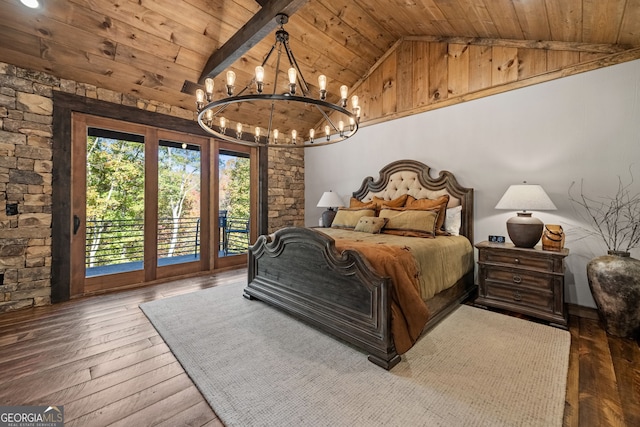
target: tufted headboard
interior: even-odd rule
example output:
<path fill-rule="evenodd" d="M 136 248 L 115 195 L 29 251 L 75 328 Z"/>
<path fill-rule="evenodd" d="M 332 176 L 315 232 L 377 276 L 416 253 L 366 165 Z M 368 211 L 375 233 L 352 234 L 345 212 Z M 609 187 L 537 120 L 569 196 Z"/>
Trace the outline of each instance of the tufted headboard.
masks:
<path fill-rule="evenodd" d="M 462 206 L 462 222 L 460 234 L 466 236 L 473 245 L 473 189 L 460 186 L 453 174 L 447 171 L 441 171 L 439 176 L 435 179 L 430 176 L 430 167 L 418 161 L 412 160 L 400 160 L 391 163 L 381 169 L 377 181 L 372 177 L 365 178 L 359 190 L 353 192 L 353 197 L 365 202 L 376 196 L 385 200 L 391 200 L 405 194 L 409 194 L 417 199 L 424 198 L 434 199 L 445 194 L 450 196 L 448 207 Z"/>

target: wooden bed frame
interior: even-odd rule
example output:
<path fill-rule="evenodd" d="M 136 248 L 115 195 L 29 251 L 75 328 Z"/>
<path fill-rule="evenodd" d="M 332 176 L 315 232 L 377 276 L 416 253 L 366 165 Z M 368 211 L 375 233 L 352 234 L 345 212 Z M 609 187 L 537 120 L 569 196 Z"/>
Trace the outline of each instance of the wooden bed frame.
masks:
<path fill-rule="evenodd" d="M 391 334 L 390 279 L 377 274 L 366 259 L 355 250 L 347 250 L 341 253 L 336 250 L 333 239 L 316 229 L 291 227 L 279 230 L 270 236 L 261 235 L 249 250 L 248 284 L 244 291 L 245 297 L 266 302 L 343 340 L 368 353 L 370 361 L 389 370 L 401 360 L 396 351 Z M 430 177 L 428 165 L 412 160 L 400 160 L 384 166 L 377 181 L 370 177 L 365 178 L 360 189 L 353 193 L 353 197 L 366 201 L 376 196 L 389 200 L 403 193 L 423 195 L 428 192 L 430 199 L 444 194 L 450 194 L 450 206 L 462 204 L 462 223 L 460 234 L 466 236 L 473 245 L 473 189 L 460 186 L 451 172 L 444 171 L 436 178 Z M 426 301 L 430 314 L 425 330 L 430 329 L 476 290 L 473 269 L 452 287 L 443 291 Z"/>

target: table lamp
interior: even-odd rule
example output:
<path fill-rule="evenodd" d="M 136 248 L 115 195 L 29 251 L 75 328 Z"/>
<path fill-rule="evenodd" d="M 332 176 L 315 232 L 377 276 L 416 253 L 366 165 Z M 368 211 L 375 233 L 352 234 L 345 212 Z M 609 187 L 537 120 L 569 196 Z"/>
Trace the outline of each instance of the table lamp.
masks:
<path fill-rule="evenodd" d="M 317 207 L 324 207 L 328 209 L 322 213 L 322 221 L 323 227 L 330 227 L 333 221 L 336 214 L 334 207 L 340 207 L 344 205 L 341 198 L 338 194 L 331 191 L 327 191 L 329 192 L 324 192 L 322 196 L 317 205 Z"/>
<path fill-rule="evenodd" d="M 494 209 L 513 210 L 520 210 L 515 217 L 510 218 L 507 222 L 507 231 L 511 240 L 516 247 L 529 248 L 533 248 L 539 241 L 543 233 L 544 225 L 542 221 L 532 216 L 530 210 L 556 210 L 557 208 L 541 186 L 539 185 L 525 184 L 515 185 L 511 185 L 504 194 Z"/>

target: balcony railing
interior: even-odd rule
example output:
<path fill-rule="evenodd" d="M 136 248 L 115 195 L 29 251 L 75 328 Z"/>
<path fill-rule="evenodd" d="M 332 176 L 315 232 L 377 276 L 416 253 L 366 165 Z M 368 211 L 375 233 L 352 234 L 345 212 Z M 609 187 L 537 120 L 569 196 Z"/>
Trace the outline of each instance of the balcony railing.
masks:
<path fill-rule="evenodd" d="M 86 225 L 86 242 L 85 251 L 86 269 L 117 264 L 142 262 L 144 257 L 144 223 L 143 219 L 135 220 L 105 220 L 89 219 Z M 181 257 L 187 262 L 189 256 L 199 260 L 200 252 L 200 218 L 181 218 L 176 222 L 171 218 L 158 218 L 158 259 Z M 225 217 L 219 220 L 220 243 L 219 252 L 221 256 L 246 252 L 248 247 L 248 219 Z"/>

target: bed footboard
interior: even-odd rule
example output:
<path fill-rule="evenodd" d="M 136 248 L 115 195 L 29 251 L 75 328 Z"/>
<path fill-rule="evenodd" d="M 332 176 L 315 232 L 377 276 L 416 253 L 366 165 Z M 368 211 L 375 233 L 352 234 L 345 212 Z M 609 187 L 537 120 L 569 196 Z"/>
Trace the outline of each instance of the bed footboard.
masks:
<path fill-rule="evenodd" d="M 400 361 L 391 337 L 391 321 L 390 280 L 377 274 L 365 259 L 357 252 L 349 250 L 339 253 L 332 238 L 314 229 L 291 227 L 279 230 L 271 236 L 260 236 L 249 250 L 248 284 L 244 291 L 245 298 L 257 299 L 274 306 L 331 334 L 344 340 L 368 353 L 370 361 L 386 369 L 390 369 Z"/>

